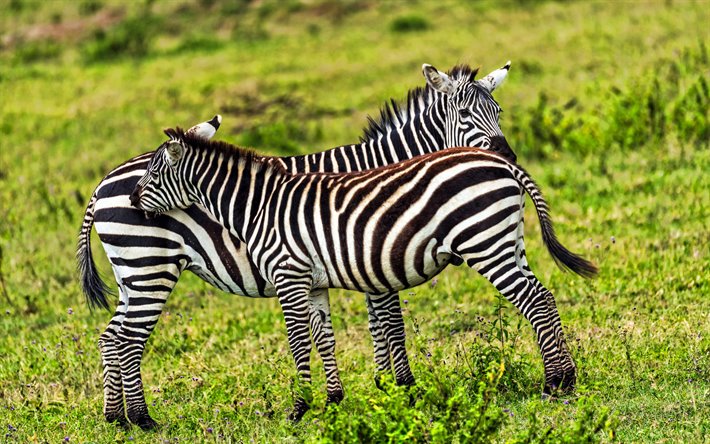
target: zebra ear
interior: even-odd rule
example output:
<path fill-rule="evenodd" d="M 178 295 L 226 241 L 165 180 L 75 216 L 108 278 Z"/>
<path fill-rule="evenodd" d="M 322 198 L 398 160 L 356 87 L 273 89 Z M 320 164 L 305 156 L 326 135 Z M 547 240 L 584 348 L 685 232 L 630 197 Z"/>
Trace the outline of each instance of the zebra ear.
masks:
<path fill-rule="evenodd" d="M 184 146 L 178 141 L 172 141 L 168 142 L 165 153 L 168 164 L 174 167 L 182 157 L 184 153 Z"/>
<path fill-rule="evenodd" d="M 491 93 L 504 81 L 508 74 L 511 64 L 509 60 L 503 67 L 493 71 L 489 74 L 478 81 L 479 84 Z"/>
<path fill-rule="evenodd" d="M 221 124 L 222 118 L 220 115 L 215 115 L 211 120 L 198 124 L 192 127 L 186 131 L 186 135 L 195 135 L 202 138 L 208 139 L 212 138 Z"/>
<path fill-rule="evenodd" d="M 439 71 L 431 65 L 427 64 L 422 64 L 422 70 L 428 85 L 435 90 L 445 94 L 450 94 L 454 92 L 456 87 L 455 83 L 449 76 L 444 73 Z"/>

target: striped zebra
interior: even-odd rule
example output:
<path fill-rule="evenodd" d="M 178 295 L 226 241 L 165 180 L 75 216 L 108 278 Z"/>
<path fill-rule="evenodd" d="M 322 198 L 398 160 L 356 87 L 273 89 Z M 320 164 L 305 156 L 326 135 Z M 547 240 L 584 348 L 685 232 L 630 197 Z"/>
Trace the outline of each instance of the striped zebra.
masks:
<path fill-rule="evenodd" d="M 547 205 L 534 182 L 524 170 L 497 154 L 474 148 L 453 148 L 372 170 L 353 173 L 292 173 L 273 157 L 263 157 L 223 142 L 213 142 L 173 128 L 165 131 L 169 140 L 159 147 L 130 198 L 132 204 L 152 215 L 200 203 L 235 236 L 242 240 L 262 276 L 275 289 L 286 322 L 289 345 L 304 387 L 310 382 L 311 333 L 326 370 L 328 399 L 343 398 L 333 351 L 335 343 L 321 333 L 326 327 L 323 300 L 310 297 L 327 288 L 341 288 L 374 294 L 392 293 L 427 282 L 449 264 L 466 264 L 488 279 L 518 309 L 534 327 L 543 359 L 547 392 L 574 385 L 576 368 L 565 343 L 552 295 L 533 275 L 526 260 L 523 237 L 523 213 L 526 192 L 531 198 L 539 216 L 544 243 L 559 265 L 589 278 L 598 272 L 594 265 L 563 247 L 556 238 Z M 291 418 L 299 420 L 309 407 L 303 396 L 297 396 Z"/>
<path fill-rule="evenodd" d="M 109 173 L 97 187 L 86 210 L 77 253 L 83 290 L 90 305 L 108 308 L 109 287 L 101 280 L 94 264 L 90 247 L 90 232 L 94 224 L 111 263 L 119 291 L 119 301 L 113 317 L 99 341 L 103 363 L 104 414 L 107 421 L 125 423 L 127 418 L 145 429 L 156 425 L 149 415 L 143 392 L 140 365 L 143 350 L 167 299 L 183 271 L 189 270 L 224 292 L 251 297 L 273 297 L 276 293 L 261 276 L 256 265 L 248 258 L 246 246 L 199 205 L 174 210 L 158 218 L 145 218 L 143 213 L 130 206 L 129 196 L 150 162 L 153 152 L 134 157 Z M 516 159 L 498 125 L 500 109 L 490 93 L 505 79 L 510 67 L 509 63 L 479 80 L 474 79 L 478 71 L 465 66 L 454 67 L 447 75 L 428 65 L 422 66 L 427 86 L 410 91 L 403 107 L 393 101 L 383 107 L 379 121 L 371 118 L 360 143 L 338 147 L 325 152 L 277 159 L 284 169 L 295 172 L 324 171 L 352 171 L 373 168 L 456 145 L 485 147 L 510 158 Z M 373 337 L 374 357 L 378 374 L 394 370 L 397 384 L 413 384 L 414 380 L 407 359 L 403 324 L 397 292 L 366 296 L 370 331 Z M 209 126 L 202 125 L 189 130 L 209 138 L 220 124 L 214 119 Z M 327 309 L 327 290 L 311 296 Z M 324 310 L 329 335 L 329 312 Z"/>

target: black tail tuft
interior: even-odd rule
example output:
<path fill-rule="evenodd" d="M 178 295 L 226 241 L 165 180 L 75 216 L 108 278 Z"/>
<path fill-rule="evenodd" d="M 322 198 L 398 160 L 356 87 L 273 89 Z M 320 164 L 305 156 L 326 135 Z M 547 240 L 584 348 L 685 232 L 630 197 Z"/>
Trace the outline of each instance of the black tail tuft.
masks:
<path fill-rule="evenodd" d="M 593 263 L 578 255 L 570 251 L 561 244 L 556 237 L 553 226 L 549 217 L 544 220 L 541 217 L 542 238 L 548 250 L 559 267 L 564 270 L 569 270 L 585 278 L 593 278 L 597 276 L 598 272 L 598 268 Z"/>
<path fill-rule="evenodd" d="M 555 233 L 553 224 L 549 214 L 548 206 L 543 197 L 538 187 L 525 170 L 517 165 L 511 166 L 518 180 L 524 188 L 532 200 L 537 212 L 541 227 L 542 235 L 543 240 L 548 250 L 559 267 L 564 270 L 569 270 L 585 278 L 594 278 L 598 273 L 598 268 L 591 262 L 565 248 L 558 240 Z"/>
<path fill-rule="evenodd" d="M 88 206 L 79 238 L 76 256 L 77 262 L 77 268 L 80 275 L 82 288 L 89 306 L 92 309 L 99 307 L 110 310 L 107 295 L 114 294 L 102 279 L 100 275 L 93 259 L 90 242 L 91 230 L 93 223 L 93 209 L 96 198 L 94 196 Z"/>

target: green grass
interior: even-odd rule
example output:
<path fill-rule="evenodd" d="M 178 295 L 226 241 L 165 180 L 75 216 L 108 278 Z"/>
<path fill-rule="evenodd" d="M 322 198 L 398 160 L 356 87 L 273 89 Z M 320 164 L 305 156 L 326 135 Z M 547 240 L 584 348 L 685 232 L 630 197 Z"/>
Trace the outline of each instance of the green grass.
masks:
<path fill-rule="evenodd" d="M 0 91 L 0 424 L 5 442 L 103 442 L 220 441 L 291 442 L 403 436 L 446 443 L 454 432 L 475 429 L 496 442 L 610 442 L 706 442 L 710 432 L 710 319 L 708 315 L 710 288 L 710 150 L 708 144 L 708 11 L 705 3 L 535 3 L 526 1 L 467 3 L 292 2 L 224 5 L 212 1 L 127 3 L 116 0 L 73 2 L 0 1 Z M 155 148 L 163 140 L 162 127 L 193 124 L 220 112 L 225 118 L 220 138 L 277 154 L 309 152 L 357 140 L 366 120 L 388 97 L 403 98 L 408 89 L 424 83 L 419 66 L 430 62 L 442 70 L 465 61 L 489 71 L 512 59 L 510 78 L 495 94 L 504 111 L 501 124 L 520 160 L 546 192 L 562 243 L 592 259 L 602 268 L 599 278 L 590 282 L 559 271 L 542 247 L 536 217 L 528 210 L 527 251 L 534 271 L 555 295 L 580 373 L 577 393 L 556 402 L 541 401 L 542 365 L 530 326 L 484 280 L 469 270 L 450 267 L 431 285 L 403 292 L 410 358 L 419 383 L 417 403 L 410 408 L 408 394 L 395 390 L 386 395 L 375 388 L 365 303 L 360 294 L 333 290 L 331 301 L 346 398 L 338 411 L 325 411 L 324 377 L 318 359 L 313 359 L 315 406 L 300 425 L 285 421 L 295 373 L 278 304 L 224 295 L 188 273 L 181 279 L 147 348 L 142 367 L 149 407 L 162 428 L 153 434 L 103 423 L 100 360 L 96 342 L 110 315 L 86 309 L 74 269 L 74 246 L 88 198 L 103 174 L 129 157 Z M 37 28 L 84 23 L 49 40 L 34 40 Z M 102 31 L 89 20 L 103 13 L 113 17 Z M 94 248 L 104 274 L 111 273 L 95 237 Z"/>

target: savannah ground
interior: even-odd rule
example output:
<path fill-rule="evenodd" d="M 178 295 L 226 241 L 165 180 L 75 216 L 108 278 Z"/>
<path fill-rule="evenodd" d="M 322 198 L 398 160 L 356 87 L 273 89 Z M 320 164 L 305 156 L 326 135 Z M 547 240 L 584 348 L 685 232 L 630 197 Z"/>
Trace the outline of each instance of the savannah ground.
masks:
<path fill-rule="evenodd" d="M 0 440 L 8 442 L 313 442 L 317 441 L 648 442 L 708 442 L 710 434 L 710 150 L 708 145 L 709 7 L 708 2 L 484 2 L 480 3 L 335 1 L 161 2 L 0 0 L 0 417 Z M 402 293 L 410 357 L 419 384 L 412 407 L 404 390 L 379 391 L 373 384 L 372 351 L 363 296 L 352 292 L 331 291 L 338 360 L 347 396 L 339 409 L 325 410 L 325 386 L 320 361 L 314 357 L 314 407 L 299 425 L 286 422 L 295 370 L 287 345 L 282 316 L 276 300 L 252 300 L 221 293 L 188 273 L 181 278 L 147 347 L 142 368 L 150 413 L 163 426 L 155 432 L 119 428 L 103 421 L 100 358 L 96 343 L 111 314 L 87 310 L 75 273 L 74 250 L 86 203 L 103 174 L 130 157 L 156 148 L 163 140 L 162 127 L 191 125 L 219 113 L 225 118 L 217 138 L 276 154 L 306 153 L 358 140 L 366 120 L 389 98 L 403 99 L 408 89 L 424 84 L 419 67 L 426 62 L 445 70 L 462 61 L 491 71 L 511 59 L 513 64 L 508 81 L 494 94 L 504 110 L 500 123 L 519 159 L 546 192 L 562 243 L 597 262 L 601 275 L 590 282 L 558 270 L 541 243 L 536 217 L 529 207 L 525 239 L 532 268 L 555 295 L 579 371 L 577 392 L 552 402 L 541 400 L 542 366 L 531 327 L 483 278 L 464 268 L 448 268 L 435 282 Z M 93 247 L 107 281 L 112 276 L 96 236 Z"/>

